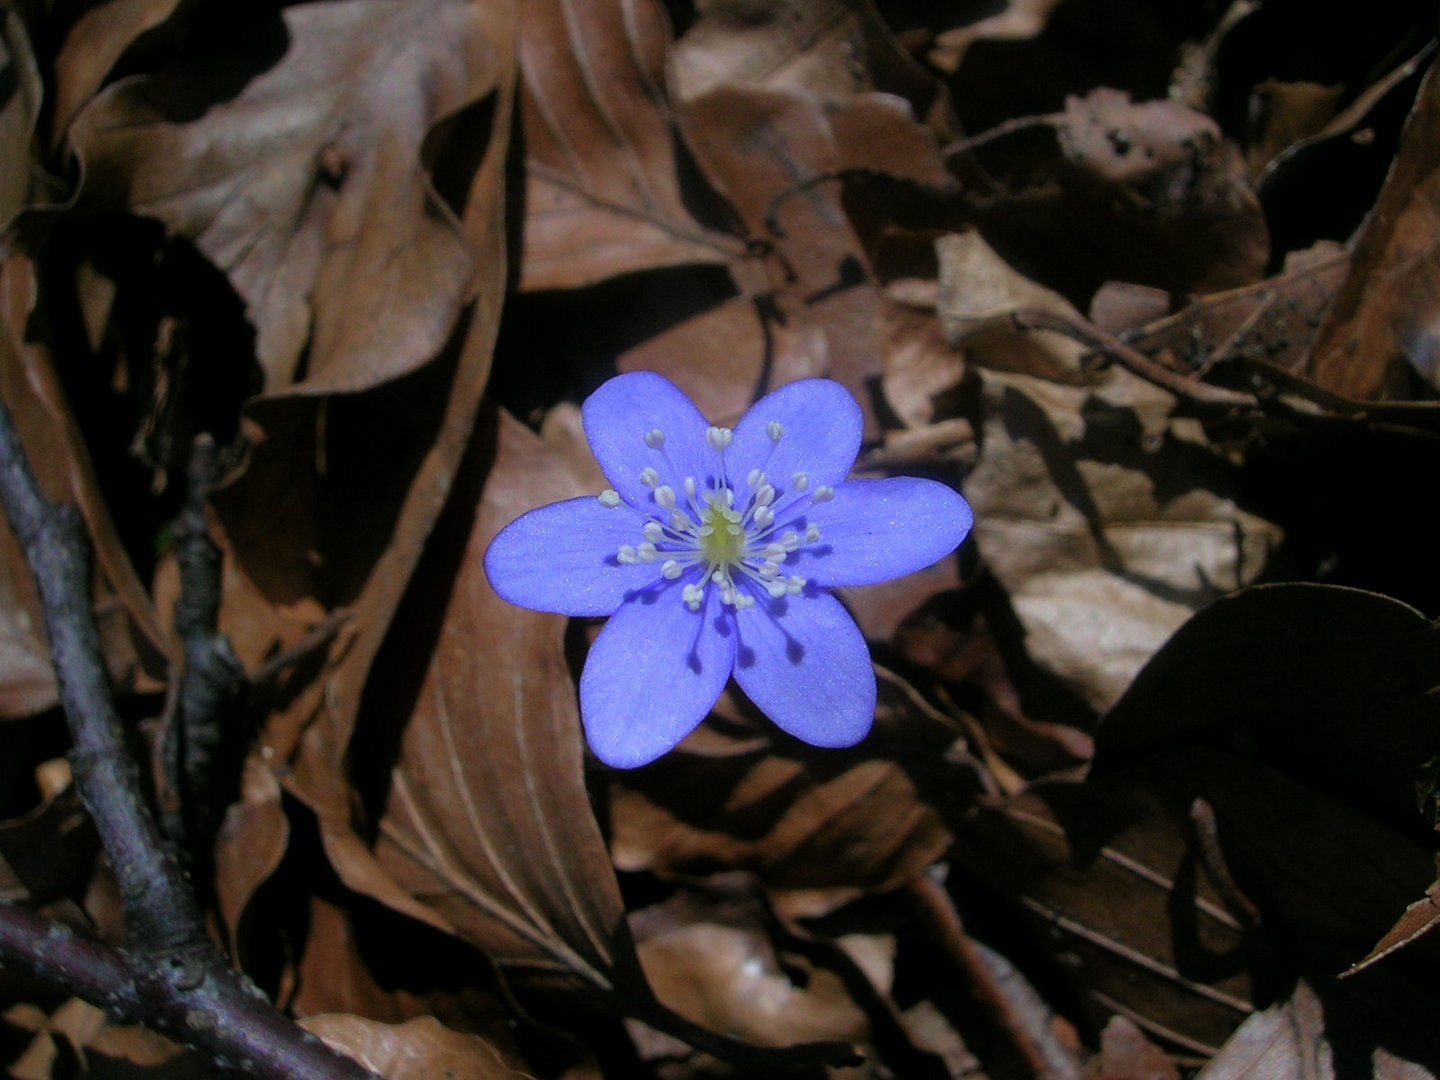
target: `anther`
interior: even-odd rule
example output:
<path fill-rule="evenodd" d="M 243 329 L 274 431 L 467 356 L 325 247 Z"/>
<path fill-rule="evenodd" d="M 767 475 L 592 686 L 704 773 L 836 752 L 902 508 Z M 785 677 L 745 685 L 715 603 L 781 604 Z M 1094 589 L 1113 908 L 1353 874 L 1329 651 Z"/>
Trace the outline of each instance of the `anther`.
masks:
<path fill-rule="evenodd" d="M 764 580 L 771 580 L 777 577 L 780 569 L 778 564 L 774 561 L 766 561 L 762 563 L 757 572 L 760 577 Z"/>
<path fill-rule="evenodd" d="M 795 491 L 799 492 L 803 492 L 808 489 L 809 483 L 808 475 L 804 472 L 796 472 L 792 477 L 792 485 Z"/>
<path fill-rule="evenodd" d="M 717 452 L 722 452 L 730 446 L 733 440 L 733 430 L 722 427 L 712 426 L 707 429 L 706 440 L 709 446 Z"/>
<path fill-rule="evenodd" d="M 612 509 L 618 507 L 621 501 L 618 492 L 613 489 L 606 489 L 598 495 L 598 500 L 602 506 Z"/>
<path fill-rule="evenodd" d="M 693 531 L 695 527 L 694 523 L 683 510 L 677 508 L 671 512 L 670 520 L 672 528 L 679 532 L 683 533 Z"/>
<path fill-rule="evenodd" d="M 688 584 L 682 591 L 682 599 L 692 611 L 699 611 L 704 595 L 704 591 L 702 587 L 694 584 Z"/>
<path fill-rule="evenodd" d="M 645 523 L 642 530 L 643 535 L 646 540 L 652 543 L 659 543 L 664 537 L 664 528 L 659 522 L 651 520 Z"/>
<path fill-rule="evenodd" d="M 778 599 L 784 597 L 787 593 L 787 584 L 782 581 L 771 581 L 766 584 L 767 591 L 772 598 Z"/>
<path fill-rule="evenodd" d="M 694 501 L 696 496 L 697 486 L 694 477 L 686 476 L 683 482 L 684 489 L 689 500 Z"/>
<path fill-rule="evenodd" d="M 805 534 L 805 541 L 808 543 L 815 543 L 819 541 L 820 537 L 820 530 L 818 525 L 812 523 L 808 527 Z"/>
<path fill-rule="evenodd" d="M 768 528 L 774 523 L 775 515 L 772 509 L 767 505 L 761 505 L 756 507 L 754 514 L 754 520 L 756 525 L 762 529 Z"/>
<path fill-rule="evenodd" d="M 759 467 L 751 470 L 747 476 L 747 484 L 752 491 L 757 489 L 766 482 L 766 474 Z"/>
<path fill-rule="evenodd" d="M 674 559 L 670 559 L 663 563 L 661 568 L 662 576 L 669 580 L 675 580 L 681 575 L 683 567 Z"/>
<path fill-rule="evenodd" d="M 617 561 L 624 565 L 629 565 L 638 562 L 637 552 L 634 547 L 627 545 L 622 545 L 617 554 Z"/>
<path fill-rule="evenodd" d="M 821 485 L 815 489 L 812 502 L 819 503 L 829 502 L 833 498 L 835 493 L 834 488 L 827 485 Z"/>
<path fill-rule="evenodd" d="M 639 561 L 648 563 L 658 561 L 659 555 L 656 545 L 648 541 L 641 544 L 635 549 L 635 553 Z"/>
<path fill-rule="evenodd" d="M 646 445 L 652 449 L 659 449 L 663 447 L 665 443 L 666 437 L 662 430 L 656 428 L 649 431 L 645 434 L 644 439 Z"/>
<path fill-rule="evenodd" d="M 774 500 L 776 496 L 776 491 L 774 487 L 765 482 L 756 493 L 756 502 L 761 506 L 769 506 Z"/>
<path fill-rule="evenodd" d="M 668 510 L 674 508 L 676 504 L 676 496 L 674 490 L 667 485 L 662 485 L 655 489 L 655 498 L 657 503 L 662 507 Z"/>
<path fill-rule="evenodd" d="M 773 442 L 778 443 L 785 433 L 785 427 L 778 421 L 773 420 L 767 423 L 766 430 L 767 434 Z"/>
<path fill-rule="evenodd" d="M 653 489 L 659 484 L 660 478 L 658 471 L 651 467 L 646 467 L 640 474 L 640 479 L 643 485 L 649 488 Z"/>

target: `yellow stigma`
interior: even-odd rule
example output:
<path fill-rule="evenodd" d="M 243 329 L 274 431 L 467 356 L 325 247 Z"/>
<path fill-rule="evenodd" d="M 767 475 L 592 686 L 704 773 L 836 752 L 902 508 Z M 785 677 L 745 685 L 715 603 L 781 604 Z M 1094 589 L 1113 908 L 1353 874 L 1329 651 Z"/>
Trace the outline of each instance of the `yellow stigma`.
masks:
<path fill-rule="evenodd" d="M 707 498 L 710 507 L 700 512 L 701 526 L 698 531 L 704 556 L 711 563 L 722 567 L 731 565 L 739 560 L 745 530 L 741 526 L 742 514 L 730 507 L 721 493 L 712 493 Z"/>

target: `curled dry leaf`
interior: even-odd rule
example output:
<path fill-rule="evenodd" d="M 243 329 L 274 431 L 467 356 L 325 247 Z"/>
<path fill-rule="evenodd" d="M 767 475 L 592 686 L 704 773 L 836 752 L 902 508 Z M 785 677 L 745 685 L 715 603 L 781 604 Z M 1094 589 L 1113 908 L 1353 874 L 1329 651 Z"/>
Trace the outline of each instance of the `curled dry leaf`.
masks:
<path fill-rule="evenodd" d="M 0 71 L 5 71 L 7 82 L 13 80 L 0 103 L 0 231 L 8 225 L 15 214 L 28 202 L 31 193 L 34 146 L 32 142 L 43 99 L 43 85 L 28 34 L 19 13 L 8 6 L 0 9 Z"/>
<path fill-rule="evenodd" d="M 701 225 L 687 205 L 686 183 L 699 183 L 698 178 L 683 180 L 679 140 L 665 86 L 665 66 L 670 47 L 668 22 L 659 0 L 541 0 L 523 5 L 521 22 L 522 126 L 526 151 L 526 214 L 521 289 L 576 288 L 627 272 L 688 263 L 725 263 L 744 254 L 741 240 Z"/>
<path fill-rule="evenodd" d="M 394 1026 L 355 1015 L 328 1014 L 304 1018 L 300 1023 L 305 1029 L 389 1080 L 430 1080 L 439 1076 L 452 1080 L 519 1080 L 527 1074 L 512 1070 L 494 1049 L 480 1037 L 449 1030 L 433 1017 L 420 1017 Z"/>
<path fill-rule="evenodd" d="M 1330 309 L 1310 357 L 1307 373 L 1320 385 L 1354 400 L 1427 398 L 1440 388 L 1440 332 L 1435 328 L 1440 311 L 1435 299 L 1440 282 L 1440 155 L 1440 76 L 1432 63 L 1407 124 L 1389 177 L 1358 239 L 1348 277 Z"/>
<path fill-rule="evenodd" d="M 34 325 L 38 286 L 35 264 L 18 254 L 0 263 L 0 390 L 45 493 L 51 499 L 76 505 L 84 517 L 95 554 L 94 604 L 112 680 L 120 690 L 153 689 L 170 664 L 168 640 L 122 545 L 98 488 L 84 440 L 67 402 L 48 349 L 28 338 L 27 329 Z M 39 601 L 30 569 L 8 522 L 0 520 L 0 719 L 36 713 L 58 702 Z"/>
<path fill-rule="evenodd" d="M 411 371 L 437 355 L 472 292 L 476 256 L 441 194 L 464 201 L 471 176 L 460 177 L 460 192 L 437 192 L 422 166 L 422 147 L 433 124 L 474 106 L 498 84 L 495 52 L 478 6 L 458 0 L 343 0 L 289 7 L 242 49 L 231 39 L 214 46 L 219 51 L 174 62 L 153 76 L 122 82 L 99 96 L 76 117 L 70 138 L 86 169 L 81 197 L 88 206 L 124 208 L 162 221 L 170 231 L 193 241 L 230 279 L 256 326 L 258 355 L 270 394 L 299 386 L 309 392 L 364 389 Z M 475 127 L 462 124 L 446 137 L 477 139 Z M 268 56 L 273 67 L 256 71 L 256 56 Z M 479 160 L 478 147 L 464 146 L 466 160 Z"/>
<path fill-rule="evenodd" d="M 1044 30 L 1054 9 L 1059 5 L 1060 0 L 1004 0 L 999 11 L 964 25 L 947 30 L 938 36 L 927 58 L 943 71 L 952 72 L 958 69 L 968 48 L 976 42 L 987 40 L 1022 40 L 1034 38 Z"/>
<path fill-rule="evenodd" d="M 62 142 L 72 118 L 96 92 L 119 61 L 140 38 L 162 26 L 180 9 L 185 0 L 104 0 L 81 13 L 67 32 L 55 58 L 54 71 L 56 84 L 54 114 L 51 119 L 52 147 Z"/>

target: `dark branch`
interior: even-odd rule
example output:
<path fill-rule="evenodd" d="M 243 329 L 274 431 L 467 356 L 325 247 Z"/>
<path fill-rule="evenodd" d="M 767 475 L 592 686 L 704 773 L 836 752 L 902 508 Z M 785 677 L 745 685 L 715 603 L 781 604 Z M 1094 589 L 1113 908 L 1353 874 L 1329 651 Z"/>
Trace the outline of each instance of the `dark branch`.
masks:
<path fill-rule="evenodd" d="M 121 724 L 114 708 L 90 601 L 88 547 L 80 516 L 73 507 L 51 505 L 42 494 L 6 407 L 0 402 L 0 498 L 24 550 L 39 589 L 61 701 L 72 734 L 72 767 L 77 785 L 110 858 L 122 895 L 129 946 L 127 953 L 70 937 L 65 930 L 9 906 L 0 920 L 0 958 L 88 1000 L 120 1019 L 141 1022 L 213 1057 L 223 1067 L 274 1080 L 356 1080 L 372 1075 L 352 1060 L 334 1052 L 276 1012 L 257 990 L 236 973 L 206 936 L 200 910 L 180 868 L 143 799 L 138 767 L 125 748 Z"/>

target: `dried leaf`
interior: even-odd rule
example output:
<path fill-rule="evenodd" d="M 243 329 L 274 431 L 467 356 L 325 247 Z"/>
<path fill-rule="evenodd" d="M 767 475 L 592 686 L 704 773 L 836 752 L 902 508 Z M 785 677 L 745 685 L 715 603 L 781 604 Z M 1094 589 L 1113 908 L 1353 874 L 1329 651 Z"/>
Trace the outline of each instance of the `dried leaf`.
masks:
<path fill-rule="evenodd" d="M 331 1014 L 306 1018 L 300 1023 L 305 1029 L 389 1080 L 429 1080 L 438 1076 L 458 1080 L 519 1080 L 527 1074 L 511 1069 L 490 1045 L 477 1036 L 449 1030 L 432 1017 L 420 1017 L 398 1025 L 388 1025 L 354 1015 Z"/>
<path fill-rule="evenodd" d="M 153 688 L 170 663 L 170 643 L 124 549 L 97 484 L 82 435 L 67 402 L 48 349 L 26 336 L 34 322 L 38 285 L 35 265 L 20 255 L 0 263 L 0 390 L 46 496 L 79 507 L 93 543 L 96 565 L 94 604 L 112 681 L 122 691 Z M 8 522 L 0 522 L 0 719 L 34 713 L 57 703 L 42 612 L 31 572 Z"/>
<path fill-rule="evenodd" d="M 52 144 L 57 144 L 63 139 L 72 118 L 97 91 L 122 57 L 144 36 L 165 25 L 186 0 L 105 0 L 82 12 L 70 28 L 55 57 L 56 95 L 54 115 L 51 119 Z"/>
<path fill-rule="evenodd" d="M 308 392 L 365 389 L 414 370 L 441 350 L 472 291 L 477 254 L 422 166 L 422 149 L 429 127 L 474 105 L 496 88 L 498 69 L 483 13 L 461 0 L 345 0 L 286 8 L 280 22 L 260 27 L 257 40 L 219 42 L 217 55 L 197 55 L 175 62 L 154 76 L 119 84 L 95 99 L 75 120 L 71 138 L 87 169 L 83 194 L 89 205 L 132 208 L 188 238 L 228 275 L 257 328 L 257 353 L 271 394 L 296 386 Z M 256 59 L 268 53 L 274 66 L 256 72 Z M 475 131 L 462 125 L 456 136 L 474 140 Z M 225 87 L 242 87 L 232 99 Z"/>
<path fill-rule="evenodd" d="M 503 963 L 544 966 L 569 973 L 596 988 L 609 989 L 626 947 L 619 938 L 624 912 L 606 848 L 593 817 L 582 776 L 583 746 L 574 689 L 561 647 L 565 619 L 515 609 L 495 595 L 482 573 L 484 549 L 502 526 L 537 503 L 579 494 L 561 467 L 542 465 L 546 452 L 537 438 L 503 414 L 493 435 L 499 447 L 454 579 L 454 586 L 393 772 L 376 855 L 433 924 L 456 933 Z M 411 613 L 423 625 L 443 613 L 428 603 Z M 418 631 L 400 629 L 404 640 L 414 640 Z M 464 518 L 447 526 L 466 530 Z"/>
<path fill-rule="evenodd" d="M 0 234 L 8 226 L 12 218 L 29 200 L 32 188 L 33 137 L 43 98 L 43 86 L 29 37 L 19 14 L 7 4 L 0 8 L 0 70 L 6 73 L 7 89 L 0 103 Z"/>
<path fill-rule="evenodd" d="M 576 288 L 622 273 L 688 263 L 726 263 L 744 254 L 742 242 L 701 224 L 688 206 L 683 171 L 679 141 L 665 87 L 665 63 L 671 47 L 666 16 L 657 0 L 605 0 L 599 3 L 543 0 L 523 5 L 521 22 L 522 128 L 526 150 L 526 222 L 521 289 Z"/>
<path fill-rule="evenodd" d="M 1440 388 L 1440 336 L 1433 327 L 1438 313 L 1433 299 L 1440 284 L 1440 219 L 1435 210 L 1440 196 L 1440 152 L 1436 149 L 1440 126 L 1440 77 L 1432 64 L 1406 127 L 1392 171 L 1357 242 L 1348 278 L 1339 291 L 1316 341 L 1306 373 L 1322 386 L 1347 397 L 1364 401 L 1415 398 L 1417 385 Z"/>
<path fill-rule="evenodd" d="M 1116 702 L 1149 657 L 1202 605 L 1257 578 L 1282 535 L 1276 526 L 1240 508 L 1228 494 L 1236 486 L 1229 464 L 1207 445 L 1197 423 L 1174 414 L 1173 396 L 1119 369 L 1110 369 L 1091 387 L 1066 386 L 1023 375 L 983 373 L 981 458 L 964 491 L 977 512 L 976 538 L 989 567 L 1004 586 L 1025 630 L 1031 656 L 1100 712 Z"/>
<path fill-rule="evenodd" d="M 755 912 L 718 906 L 708 910 L 685 893 L 672 901 L 636 912 L 632 919 L 642 965 L 656 992 L 683 1016 L 710 1029 L 729 1032 L 756 1045 L 782 1048 L 798 1040 L 863 1040 L 869 1032 L 866 1017 L 835 973 L 823 967 L 806 965 L 804 979 L 798 984 L 782 967 L 777 951 Z"/>

